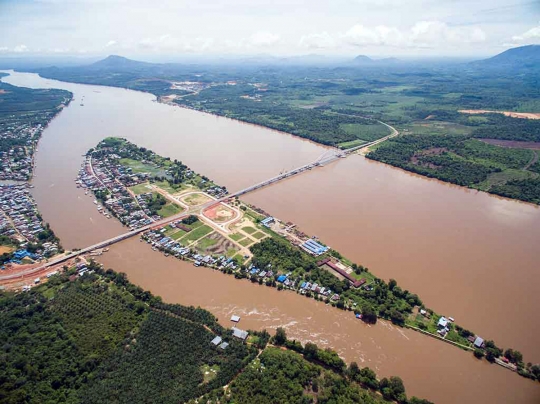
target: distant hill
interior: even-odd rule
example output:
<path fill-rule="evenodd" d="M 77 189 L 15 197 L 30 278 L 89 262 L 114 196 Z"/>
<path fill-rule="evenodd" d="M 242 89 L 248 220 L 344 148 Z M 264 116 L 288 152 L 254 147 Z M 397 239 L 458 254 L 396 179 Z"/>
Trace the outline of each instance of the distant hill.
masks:
<path fill-rule="evenodd" d="M 528 45 L 526 46 L 518 47 L 509 49 L 493 57 L 478 61 L 472 62 L 472 65 L 479 67 L 496 68 L 521 68 L 528 69 L 532 68 L 536 69 L 540 69 L 540 45 Z"/>
<path fill-rule="evenodd" d="M 146 69 L 150 67 L 156 66 L 155 64 L 146 62 L 137 61 L 120 56 L 116 55 L 111 55 L 106 58 L 86 66 L 84 67 L 88 69 L 101 70 L 115 70 L 119 71 L 130 70 Z"/>
<path fill-rule="evenodd" d="M 371 64 L 375 61 L 374 60 L 364 55 L 358 55 L 353 59 L 353 63 L 356 64 Z"/>

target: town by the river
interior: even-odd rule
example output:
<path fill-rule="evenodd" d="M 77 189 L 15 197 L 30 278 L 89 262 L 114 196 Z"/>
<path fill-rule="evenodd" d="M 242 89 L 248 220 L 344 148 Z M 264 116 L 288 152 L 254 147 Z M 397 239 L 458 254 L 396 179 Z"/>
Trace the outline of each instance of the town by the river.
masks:
<path fill-rule="evenodd" d="M 540 209 L 536 206 L 497 197 L 413 175 L 355 154 L 241 198 L 286 221 L 291 221 L 383 279 L 395 278 L 402 288 L 418 294 L 427 306 L 498 342 L 501 346 L 519 349 L 532 363 L 540 361 L 540 349 L 534 336 L 540 334 L 540 319 L 535 310 L 540 304 L 540 275 L 539 271 Z M 181 161 L 233 192 L 317 159 L 326 149 L 316 144 L 264 128 L 155 102 L 153 95 L 116 88 L 73 84 L 44 79 L 34 74 L 10 72 L 2 81 L 17 86 L 71 90 L 75 100 L 45 128 L 36 154 L 32 193 L 44 220 L 50 224 L 66 249 L 82 248 L 127 231 L 120 223 L 100 214 L 84 190 L 76 187 L 75 180 L 88 150 L 108 136 L 121 137 L 164 156 Z M 285 327 L 292 338 L 334 348 L 346 361 L 356 361 L 375 370 L 379 376 L 401 375 L 410 393 L 440 403 L 473 402 L 510 403 L 539 403 L 540 385 L 492 364 L 477 360 L 469 353 L 410 330 L 398 328 L 383 320 L 372 326 L 356 321 L 350 312 L 341 311 L 302 296 L 246 282 L 160 254 L 134 238 L 115 245 L 98 260 L 106 266 L 125 273 L 132 282 L 172 303 L 201 306 L 223 319 L 234 313 L 241 314 L 244 327 L 255 329 Z"/>

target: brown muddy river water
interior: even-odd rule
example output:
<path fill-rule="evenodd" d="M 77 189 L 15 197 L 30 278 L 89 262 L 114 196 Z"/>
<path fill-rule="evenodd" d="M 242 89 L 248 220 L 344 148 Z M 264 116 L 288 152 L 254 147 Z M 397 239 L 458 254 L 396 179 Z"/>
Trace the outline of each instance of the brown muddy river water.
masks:
<path fill-rule="evenodd" d="M 430 308 L 454 318 L 462 325 L 503 346 L 522 350 L 527 361 L 540 361 L 540 318 L 535 311 L 540 304 L 540 208 L 507 200 L 422 178 L 357 156 L 351 157 L 244 197 L 281 219 L 292 221 L 384 279 L 395 278 L 402 287 L 417 293 Z M 86 246 L 124 231 L 121 225 L 98 214 L 91 197 L 75 187 L 74 180 L 83 159 L 82 155 L 106 136 L 119 136 L 172 158 L 176 158 L 233 191 L 316 159 L 326 149 L 284 134 L 222 118 L 156 103 L 152 95 L 115 88 L 79 85 L 44 79 L 32 74 L 14 73 L 2 81 L 18 86 L 63 88 L 74 92 L 75 100 L 53 121 L 42 137 L 37 155 L 34 195 L 45 220 L 49 222 L 66 248 Z M 242 315 L 242 328 L 274 328 L 285 325 L 290 336 L 337 349 L 347 361 L 355 360 L 376 369 L 381 376 L 398 375 L 404 379 L 409 394 L 423 397 L 439 403 L 540 403 L 540 385 L 524 379 L 497 366 L 475 360 L 472 355 L 428 337 L 381 322 L 369 328 L 351 315 L 289 292 L 280 292 L 162 256 L 134 238 L 115 246 L 100 260 L 108 267 L 127 273 L 132 281 L 171 302 L 199 305 L 215 313 L 227 326 L 230 313 Z"/>

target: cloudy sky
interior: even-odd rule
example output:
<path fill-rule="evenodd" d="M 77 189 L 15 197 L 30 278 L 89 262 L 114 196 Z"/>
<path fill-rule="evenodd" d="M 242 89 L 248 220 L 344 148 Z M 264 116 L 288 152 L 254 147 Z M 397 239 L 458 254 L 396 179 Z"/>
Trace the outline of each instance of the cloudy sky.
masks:
<path fill-rule="evenodd" d="M 298 55 L 303 54 L 393 56 L 483 56 L 495 54 L 510 47 L 540 42 L 540 0 L 262 0 L 0 0 L 0 54 L 34 55 L 41 54 L 101 56 L 111 54 L 151 58 L 177 58 L 183 55 Z"/>

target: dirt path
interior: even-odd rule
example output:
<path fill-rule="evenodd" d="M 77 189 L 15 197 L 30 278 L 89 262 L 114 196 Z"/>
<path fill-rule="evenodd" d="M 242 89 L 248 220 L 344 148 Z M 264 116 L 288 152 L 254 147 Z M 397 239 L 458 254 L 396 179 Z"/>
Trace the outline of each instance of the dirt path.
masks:
<path fill-rule="evenodd" d="M 523 171 L 525 171 L 527 170 L 533 165 L 537 162 L 539 157 L 537 151 L 533 150 L 532 150 L 534 155 L 527 165 L 523 168 Z"/>
<path fill-rule="evenodd" d="M 505 111 L 483 110 L 458 110 L 458 112 L 468 114 L 482 114 L 493 113 L 502 114 L 506 116 L 517 118 L 526 119 L 540 119 L 540 113 L 531 113 L 521 112 Z"/>

